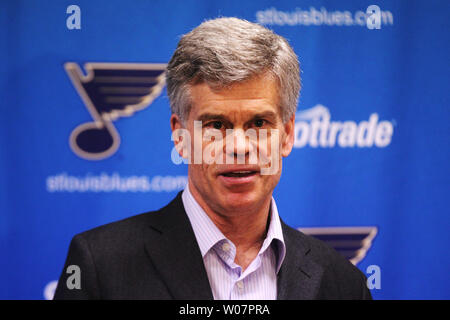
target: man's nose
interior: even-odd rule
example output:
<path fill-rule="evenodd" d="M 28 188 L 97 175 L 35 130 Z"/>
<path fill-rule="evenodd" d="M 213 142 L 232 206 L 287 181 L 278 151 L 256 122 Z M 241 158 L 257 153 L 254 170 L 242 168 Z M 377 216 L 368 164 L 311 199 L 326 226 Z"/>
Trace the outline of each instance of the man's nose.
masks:
<path fill-rule="evenodd" d="M 237 128 L 229 131 L 227 134 L 225 146 L 225 152 L 227 156 L 227 161 L 237 161 L 238 164 L 242 164 L 246 163 L 247 159 L 252 163 L 256 163 L 256 149 L 257 151 L 256 142 L 257 138 L 255 132 L 252 136 L 252 132 L 246 132 L 242 129 Z"/>
<path fill-rule="evenodd" d="M 234 148 L 233 152 L 235 156 L 245 156 L 248 152 L 248 143 L 247 143 L 245 134 L 243 129 L 234 129 L 233 132 L 233 138 Z"/>

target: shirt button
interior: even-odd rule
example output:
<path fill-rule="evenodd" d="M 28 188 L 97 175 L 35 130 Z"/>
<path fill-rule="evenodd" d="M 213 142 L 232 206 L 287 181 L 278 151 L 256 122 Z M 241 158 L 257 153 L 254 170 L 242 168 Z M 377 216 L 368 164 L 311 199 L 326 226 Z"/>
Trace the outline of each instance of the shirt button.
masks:
<path fill-rule="evenodd" d="M 229 252 L 231 248 L 229 243 L 225 242 L 222 246 L 223 251 L 228 252 Z"/>
<path fill-rule="evenodd" d="M 242 290 L 244 287 L 243 281 L 238 281 L 236 284 L 238 288 Z"/>

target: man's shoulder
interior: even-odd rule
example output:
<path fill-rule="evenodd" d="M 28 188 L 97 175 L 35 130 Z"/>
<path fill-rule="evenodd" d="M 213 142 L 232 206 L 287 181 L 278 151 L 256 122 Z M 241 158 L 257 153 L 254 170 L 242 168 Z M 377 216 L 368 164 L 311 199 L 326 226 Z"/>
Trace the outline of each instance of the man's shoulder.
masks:
<path fill-rule="evenodd" d="M 142 247 L 142 241 L 146 226 L 158 215 L 160 210 L 143 213 L 105 224 L 82 232 L 75 235 L 71 241 L 71 245 L 76 247 L 80 246 L 85 248 L 95 257 L 99 259 L 111 259 L 114 257 L 121 256 L 125 257 L 136 253 L 137 249 Z"/>
<path fill-rule="evenodd" d="M 314 298 L 317 299 L 371 299 L 371 294 L 367 287 L 365 275 L 347 259 L 323 241 L 301 232 L 285 225 L 284 230 L 287 250 L 292 255 L 289 260 L 292 264 L 300 265 L 300 268 L 307 273 L 316 274 L 320 280 Z"/>
<path fill-rule="evenodd" d="M 302 250 L 306 254 L 311 257 L 317 262 L 321 264 L 328 263 L 332 260 L 336 259 L 340 260 L 341 255 L 328 245 L 324 242 L 310 235 L 305 234 L 299 230 L 289 226 L 283 223 L 283 229 L 285 237 L 287 237 L 290 243 L 299 248 L 296 250 Z"/>
<path fill-rule="evenodd" d="M 166 214 L 171 213 L 178 212 L 182 210 L 180 206 L 179 195 L 166 205 L 156 210 L 134 215 L 123 219 L 105 224 L 80 233 L 74 236 L 74 240 L 87 241 L 93 248 L 98 247 L 106 247 L 114 248 L 126 246 L 133 246 L 142 240 L 143 234 L 153 226 L 157 226 L 169 223 L 171 222 L 167 220 L 173 220 L 173 216 L 170 217 Z"/>
<path fill-rule="evenodd" d="M 340 276 L 339 278 L 343 277 L 347 278 L 349 277 L 364 281 L 365 277 L 361 271 L 347 259 L 333 248 L 323 241 L 311 236 L 291 227 L 286 226 L 286 233 L 294 245 L 303 250 L 306 256 L 320 266 L 326 271 Z"/>
<path fill-rule="evenodd" d="M 160 226 L 169 224 L 175 216 L 183 216 L 170 214 L 178 212 L 178 206 L 170 207 L 172 202 L 157 211 L 151 211 L 106 224 L 80 233 L 74 236 L 70 244 L 64 270 L 71 265 L 79 266 L 83 273 L 81 286 L 83 290 L 75 292 L 67 289 L 63 284 L 67 281 L 67 273 L 63 271 L 55 296 L 59 299 L 86 299 L 109 298 L 138 297 L 142 295 L 148 297 L 170 297 L 156 276 L 148 259 L 148 241 L 156 233 L 151 231 L 151 226 Z M 154 289 L 149 293 L 140 285 L 145 282 L 149 287 Z"/>
<path fill-rule="evenodd" d="M 131 233 L 132 234 L 141 229 L 158 214 L 160 210 L 156 210 L 135 215 L 115 221 L 104 224 L 87 230 L 77 234 L 75 237 L 80 237 L 84 238 L 88 240 L 103 239 L 108 239 L 111 235 L 115 238 Z"/>

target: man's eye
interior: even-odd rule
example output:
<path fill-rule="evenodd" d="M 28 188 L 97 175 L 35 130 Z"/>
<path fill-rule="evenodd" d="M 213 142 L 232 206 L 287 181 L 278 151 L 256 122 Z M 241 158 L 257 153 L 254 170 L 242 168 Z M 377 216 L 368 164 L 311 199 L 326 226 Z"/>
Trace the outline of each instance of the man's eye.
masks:
<path fill-rule="evenodd" d="M 257 119 L 256 121 L 255 119 L 254 125 L 257 127 L 263 127 L 265 123 L 265 120 L 261 119 Z"/>
<path fill-rule="evenodd" d="M 215 129 L 219 129 L 218 130 L 222 129 L 223 125 L 222 122 L 218 121 L 214 121 L 210 123 L 210 126 Z"/>

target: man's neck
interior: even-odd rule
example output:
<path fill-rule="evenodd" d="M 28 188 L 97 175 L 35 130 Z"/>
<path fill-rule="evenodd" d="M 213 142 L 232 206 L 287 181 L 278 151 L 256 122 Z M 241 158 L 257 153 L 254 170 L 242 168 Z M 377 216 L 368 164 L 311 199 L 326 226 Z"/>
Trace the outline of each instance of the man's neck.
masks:
<path fill-rule="evenodd" d="M 240 212 L 218 212 L 212 209 L 203 199 L 194 188 L 190 187 L 189 189 L 192 195 L 212 221 L 225 236 L 228 239 L 236 246 L 236 257 L 235 262 L 244 269 L 251 263 L 258 253 L 265 239 L 270 221 L 270 217 L 271 197 L 269 197 L 260 204 L 255 206 L 251 210 L 247 210 Z"/>
<path fill-rule="evenodd" d="M 269 201 L 259 208 L 255 208 L 252 212 L 247 211 L 245 212 L 236 214 L 235 212 L 231 215 L 212 213 L 207 213 L 208 215 L 214 223 L 225 236 L 237 246 L 247 249 L 259 244 L 262 244 L 266 236 L 270 206 L 270 198 Z"/>

